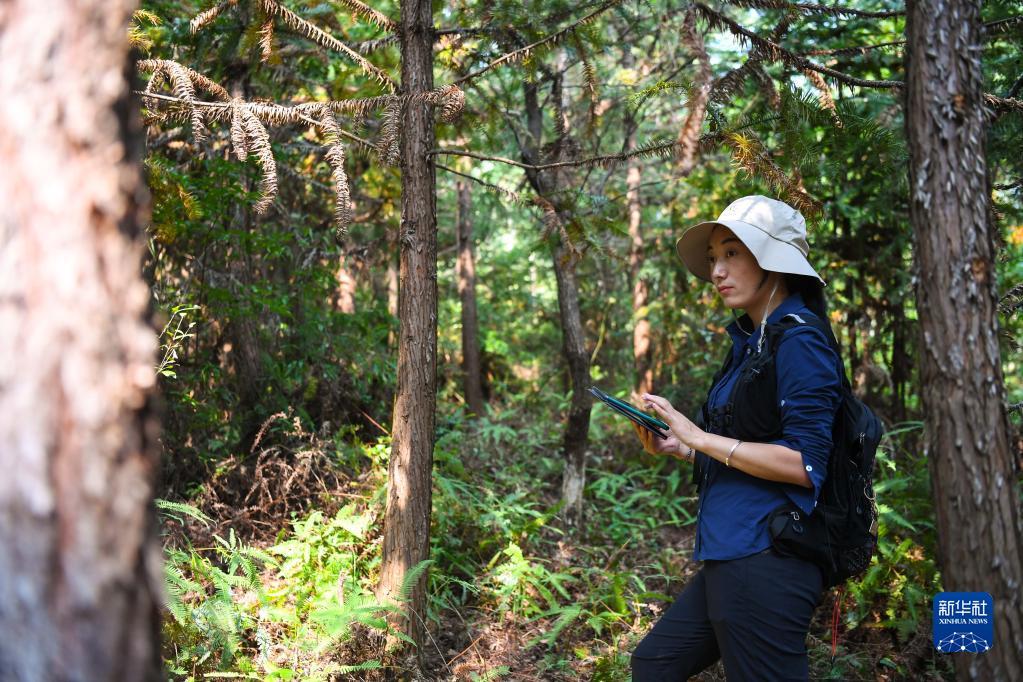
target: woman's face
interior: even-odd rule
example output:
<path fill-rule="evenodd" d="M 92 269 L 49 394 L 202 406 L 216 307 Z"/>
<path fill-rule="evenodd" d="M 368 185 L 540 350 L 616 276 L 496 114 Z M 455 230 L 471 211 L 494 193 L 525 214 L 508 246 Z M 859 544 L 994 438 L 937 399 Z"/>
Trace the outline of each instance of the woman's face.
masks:
<path fill-rule="evenodd" d="M 712 231 L 708 243 L 707 256 L 713 283 L 726 306 L 733 309 L 748 309 L 765 297 L 769 288 L 764 286 L 769 273 L 760 267 L 750 250 L 727 227 L 715 226 Z"/>

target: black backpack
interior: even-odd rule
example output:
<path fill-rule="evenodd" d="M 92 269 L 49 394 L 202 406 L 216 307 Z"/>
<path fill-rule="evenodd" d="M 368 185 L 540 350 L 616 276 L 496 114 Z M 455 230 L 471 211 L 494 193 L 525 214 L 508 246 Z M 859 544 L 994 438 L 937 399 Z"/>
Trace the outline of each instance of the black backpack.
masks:
<path fill-rule="evenodd" d="M 853 394 L 847 375 L 842 371 L 842 398 L 833 426 L 833 449 L 829 458 L 828 471 L 815 508 L 809 516 L 792 503 L 781 506 L 770 515 L 769 529 L 773 546 L 780 554 L 793 555 L 811 561 L 820 567 L 827 589 L 862 573 L 868 566 L 877 544 L 877 511 L 872 482 L 876 451 L 884 431 L 881 422 L 871 410 Z M 789 315 L 777 323 L 767 325 L 765 332 L 766 353 L 748 363 L 752 370 L 743 373 L 763 376 L 773 383 L 775 350 L 784 332 L 796 326 L 809 325 L 820 329 L 840 358 L 840 349 L 829 324 L 815 317 Z M 765 402 L 749 416 L 763 428 L 766 415 L 770 415 L 773 404 Z M 729 414 L 724 416 L 729 424 L 748 415 Z M 714 382 L 723 374 L 729 363 L 727 359 Z M 736 387 L 742 386 L 744 379 L 741 375 Z"/>

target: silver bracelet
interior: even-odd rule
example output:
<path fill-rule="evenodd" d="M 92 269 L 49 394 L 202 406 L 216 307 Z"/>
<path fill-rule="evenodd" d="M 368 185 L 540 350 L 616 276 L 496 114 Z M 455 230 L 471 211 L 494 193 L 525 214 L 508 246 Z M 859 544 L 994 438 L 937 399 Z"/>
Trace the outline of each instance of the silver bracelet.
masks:
<path fill-rule="evenodd" d="M 737 448 L 744 441 L 738 440 L 731 448 L 728 454 L 725 459 L 726 467 L 730 467 L 729 461 L 734 452 Z"/>

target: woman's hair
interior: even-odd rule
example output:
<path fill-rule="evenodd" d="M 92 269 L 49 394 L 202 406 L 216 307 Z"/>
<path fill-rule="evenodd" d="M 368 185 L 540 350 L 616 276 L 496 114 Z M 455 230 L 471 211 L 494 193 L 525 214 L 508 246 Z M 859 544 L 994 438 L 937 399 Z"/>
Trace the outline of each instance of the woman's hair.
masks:
<path fill-rule="evenodd" d="M 800 293 L 808 309 L 812 311 L 819 319 L 830 322 L 823 292 L 823 286 L 817 278 L 807 276 L 787 273 L 783 277 L 789 293 Z"/>

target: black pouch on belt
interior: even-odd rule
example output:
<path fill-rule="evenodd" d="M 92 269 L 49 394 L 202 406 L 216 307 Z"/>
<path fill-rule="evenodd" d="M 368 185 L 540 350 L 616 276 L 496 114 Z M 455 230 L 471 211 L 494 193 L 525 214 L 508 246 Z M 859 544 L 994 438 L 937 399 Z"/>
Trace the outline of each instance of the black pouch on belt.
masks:
<path fill-rule="evenodd" d="M 835 567 L 831 549 L 832 544 L 824 517 L 826 513 L 824 509 L 818 508 L 809 516 L 793 504 L 786 504 L 774 510 L 769 517 L 769 529 L 772 545 L 779 554 L 786 556 L 792 556 L 813 562 L 827 575 L 835 571 Z"/>

